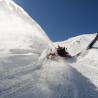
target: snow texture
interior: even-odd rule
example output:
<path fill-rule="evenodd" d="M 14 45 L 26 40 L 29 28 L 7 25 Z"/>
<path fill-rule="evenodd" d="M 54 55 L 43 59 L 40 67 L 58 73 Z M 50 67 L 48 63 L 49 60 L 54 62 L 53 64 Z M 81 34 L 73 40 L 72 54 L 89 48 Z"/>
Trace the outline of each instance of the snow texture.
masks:
<path fill-rule="evenodd" d="M 11 0 L 0 0 L 0 98 L 98 98 L 98 47 L 98 43 L 96 43 L 93 49 L 87 51 L 85 50 L 89 43 L 95 36 L 95 34 L 91 35 L 83 35 L 73 38 L 70 39 L 66 41 L 62 42 L 53 43 L 48 37 L 38 24 L 20 7 Z M 52 60 L 48 59 L 47 60 L 47 55 L 49 52 L 52 47 L 53 49 L 56 44 L 64 45 L 63 46 L 67 47 L 69 52 L 73 56 L 82 51 L 82 53 L 79 57 L 75 57 L 68 59 L 69 58 L 64 58 L 57 56 L 53 59 Z"/>

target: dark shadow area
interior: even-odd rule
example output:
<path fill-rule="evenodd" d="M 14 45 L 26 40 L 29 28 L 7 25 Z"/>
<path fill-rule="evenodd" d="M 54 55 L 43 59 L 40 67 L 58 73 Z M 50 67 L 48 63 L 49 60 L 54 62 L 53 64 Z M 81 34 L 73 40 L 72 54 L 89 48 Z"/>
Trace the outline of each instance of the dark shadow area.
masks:
<path fill-rule="evenodd" d="M 92 49 L 98 49 L 98 47 L 92 47 Z"/>
<path fill-rule="evenodd" d="M 61 83 L 56 85 L 55 83 L 55 85 L 53 84 L 49 85 L 49 87 L 53 92 L 52 96 L 47 96 L 44 98 L 98 98 L 98 91 L 96 87 L 89 79 L 84 76 L 78 71 L 75 69 L 71 67 L 69 70 L 70 70 L 69 72 L 71 71 L 71 78 L 69 75 L 67 78 L 65 73 L 64 77 L 65 76 L 64 78 L 66 79 L 62 80 L 61 79 Z M 41 94 L 41 97 L 38 95 L 33 94 L 35 95 L 34 98 L 43 98 L 43 94 Z M 70 74 L 70 73 L 66 73 L 68 74 Z"/>
<path fill-rule="evenodd" d="M 77 60 L 77 56 L 76 56 L 69 58 L 65 57 L 64 60 L 68 63 L 75 63 Z"/>
<path fill-rule="evenodd" d="M 74 72 L 74 76 L 72 80 L 74 80 L 74 81 L 77 86 L 79 94 L 79 97 L 77 98 L 98 98 L 98 92 L 97 88 L 89 79 L 84 76 L 78 71 L 76 69 L 72 68 L 72 71 L 74 71 L 73 74 Z"/>

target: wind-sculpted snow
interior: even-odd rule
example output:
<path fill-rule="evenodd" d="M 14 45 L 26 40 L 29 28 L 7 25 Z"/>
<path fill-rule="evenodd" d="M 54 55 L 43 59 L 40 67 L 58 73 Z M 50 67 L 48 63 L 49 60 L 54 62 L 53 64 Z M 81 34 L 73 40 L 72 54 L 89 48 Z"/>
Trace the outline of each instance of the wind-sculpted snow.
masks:
<path fill-rule="evenodd" d="M 97 96 L 97 91 L 96 91 L 96 87 L 92 83 L 90 83 L 90 81 L 86 78 L 84 76 L 82 76 L 82 74 L 79 73 L 80 73 L 70 66 L 70 65 L 68 65 L 67 61 L 65 62 L 65 60 L 59 57 L 56 57 L 55 60 L 47 60 L 47 59 L 45 55 L 46 55 L 47 51 L 44 51 L 40 57 L 39 60 L 37 60 L 38 62 L 34 64 L 34 61 L 33 60 L 31 64 L 25 64 L 26 61 L 25 60 L 27 60 L 27 58 L 29 59 L 31 59 L 31 57 L 28 55 L 26 59 L 24 59 L 25 57 L 24 58 L 22 57 L 22 60 L 21 59 L 17 59 L 15 57 L 11 58 L 9 57 L 9 58 L 5 58 L 5 59 L 3 59 L 4 61 L 2 61 L 2 63 L 0 63 L 0 64 L 2 64 L 2 65 L 0 65 L 1 68 L 0 69 L 3 67 L 4 70 L 1 71 L 1 75 L 0 75 L 0 96 L 1 98 L 27 98 L 30 97 L 31 98 L 33 97 L 33 98 L 83 98 L 83 97 L 86 98 L 89 97 L 89 98 L 97 98 L 96 96 Z M 19 64 L 19 65 L 15 65 L 15 64 L 18 64 L 19 62 L 22 62 L 23 63 L 23 61 L 22 60 L 24 60 L 24 65 Z M 32 56 L 32 59 L 35 58 Z M 9 60 L 10 60 L 10 64 L 9 64 Z M 6 61 L 7 63 L 3 62 Z M 15 61 L 18 61 L 15 63 Z M 21 56 L 19 56 L 20 58 Z M 15 59 L 15 61 L 13 59 Z M 90 95 L 88 95 L 89 93 Z"/>
<path fill-rule="evenodd" d="M 88 77 L 91 70 L 90 68 L 88 75 L 87 73 L 86 76 L 84 71 L 88 71 L 86 67 L 84 69 L 86 70 L 80 70 L 74 65 L 78 65 L 82 69 L 80 65 L 82 64 L 88 64 L 86 60 L 90 59 L 89 54 L 91 56 L 93 52 L 85 52 L 84 55 L 81 55 L 79 59 L 77 58 L 69 59 L 56 56 L 53 60 L 47 59 L 47 54 L 49 53 L 50 49 L 54 47 L 52 43 L 44 32 L 41 28 L 25 11 L 12 1 L 10 0 L 0 0 L 0 98 L 98 98 L 98 93 L 96 84 L 97 82 L 97 76 L 93 79 L 96 79 L 96 82 L 91 81 L 92 77 Z M 82 45 L 74 44 L 74 42 L 77 43 L 77 41 L 72 39 L 71 42 L 69 40 L 65 46 L 69 45 L 67 44 L 76 45 L 74 48 L 78 49 Z M 71 49 L 71 52 L 75 54 L 76 52 Z M 93 37 L 88 36 L 91 40 Z M 82 63 L 82 60 L 85 61 L 85 63 Z M 96 61 L 96 67 L 98 63 Z M 94 72 L 94 76 L 97 72 L 97 69 L 95 74 Z M 81 59 L 83 57 L 85 60 Z M 95 61 L 98 59 L 94 59 Z M 75 47 L 80 46 L 77 48 Z M 88 38 L 85 39 L 88 40 Z M 97 54 L 97 49 L 96 52 Z"/>
<path fill-rule="evenodd" d="M 0 3 L 0 50 L 1 50 L 5 51 L 3 50 L 14 49 L 23 49 L 28 48 L 30 49 L 31 47 L 35 49 L 36 50 L 40 50 L 42 53 L 43 48 L 47 48 L 47 44 L 51 43 L 51 42 L 39 25 L 32 19 L 31 18 L 25 11 L 13 2 L 10 0 L 8 3 L 7 0 L 1 0 Z M 44 42 L 45 45 L 41 45 L 41 43 L 42 43 Z"/>

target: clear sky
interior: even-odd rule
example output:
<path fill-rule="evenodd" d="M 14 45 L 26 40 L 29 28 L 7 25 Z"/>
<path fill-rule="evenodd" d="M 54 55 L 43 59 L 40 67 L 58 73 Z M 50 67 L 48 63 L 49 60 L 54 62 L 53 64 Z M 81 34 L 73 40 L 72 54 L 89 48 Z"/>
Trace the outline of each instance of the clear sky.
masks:
<path fill-rule="evenodd" d="M 51 40 L 55 41 L 59 41 L 64 40 L 70 37 L 82 34 L 89 33 L 93 33 L 98 32 L 98 0 L 15 0 L 16 2 L 17 3 L 23 7 L 35 21 L 37 21 L 39 24 L 44 30 L 50 38 Z"/>

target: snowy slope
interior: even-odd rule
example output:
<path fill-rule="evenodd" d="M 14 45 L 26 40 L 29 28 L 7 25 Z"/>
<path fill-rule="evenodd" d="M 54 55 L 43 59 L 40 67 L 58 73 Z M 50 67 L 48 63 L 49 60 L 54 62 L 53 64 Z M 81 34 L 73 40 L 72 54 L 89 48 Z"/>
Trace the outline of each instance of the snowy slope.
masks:
<path fill-rule="evenodd" d="M 91 95 L 91 98 L 97 98 L 98 96 L 94 97 L 93 95 L 97 95 L 98 93 L 98 41 L 94 44 L 93 48 L 89 50 L 85 50 L 91 41 L 95 38 L 96 34 L 85 34 L 87 35 L 82 35 L 75 37 L 72 38 L 67 40 L 68 41 L 58 42 L 57 41 L 56 45 L 61 44 L 59 45 L 67 47 L 67 49 L 72 56 L 73 54 L 73 56 L 80 52 L 81 52 L 81 55 L 75 58 L 76 59 L 71 59 L 67 60 L 68 63 L 79 72 L 88 79 L 89 79 L 89 80 L 93 85 L 93 87 L 91 86 L 91 88 L 88 89 L 90 90 L 92 90 L 93 88 L 94 86 L 96 91 L 96 94 L 94 90 L 93 94 L 90 93 L 87 93 L 86 98 L 89 98 L 88 95 L 89 94 L 90 97 Z M 88 85 L 90 87 L 90 85 L 87 84 L 87 85 L 85 85 L 86 88 L 87 86 Z M 84 90 L 83 93 L 85 90 L 84 88 Z"/>
<path fill-rule="evenodd" d="M 54 43 L 55 45 L 60 44 L 61 46 L 65 46 L 70 54 L 73 56 L 82 51 L 85 50 L 90 43 L 94 38 L 96 34 L 86 34 L 82 35 L 75 37 L 69 39 L 65 41 L 59 42 Z"/>
<path fill-rule="evenodd" d="M 0 98 L 98 98 L 97 83 L 97 63 L 98 65 L 96 53 L 97 55 L 97 49 L 93 49 L 87 52 L 87 51 L 78 58 L 68 59 L 62 58 L 58 56 L 56 57 L 52 60 L 47 59 L 46 57 L 49 52 L 49 48 L 53 47 L 53 43 L 51 41 L 45 33 L 37 23 L 20 7 L 11 0 L 0 0 Z M 69 47 L 68 50 L 71 54 L 75 55 L 76 51 L 75 50 L 79 48 L 83 51 L 85 47 L 88 43 L 90 39 L 91 41 L 95 35 L 83 35 L 86 37 L 78 37 L 70 39 L 69 40 L 64 42 L 64 45 Z M 75 47 L 70 47 L 73 45 Z M 93 60 L 91 58 L 94 56 Z M 80 41 L 80 43 L 76 42 Z M 98 46 L 97 44 L 96 47 Z M 95 63 L 90 63 L 93 62 Z"/>
<path fill-rule="evenodd" d="M 2 46 L 1 45 L 0 50 L 9 49 L 14 48 L 12 47 L 16 48 L 20 48 L 19 47 L 23 49 L 23 48 L 31 46 L 32 47 L 37 47 L 36 43 L 37 44 L 41 45 L 41 41 L 42 41 L 46 44 L 50 42 L 48 38 L 44 32 L 38 24 L 32 19 L 31 19 L 30 15 L 29 17 L 25 11 L 24 13 L 24 10 L 17 5 L 11 1 L 5 0 L 1 0 L 0 3 L 0 36 L 1 34 L 0 39 L 0 43 Z M 36 41 L 40 40 L 39 41 L 39 42 Z M 41 49 L 43 50 L 42 47 Z M 6 42 L 7 40 L 7 44 Z"/>

